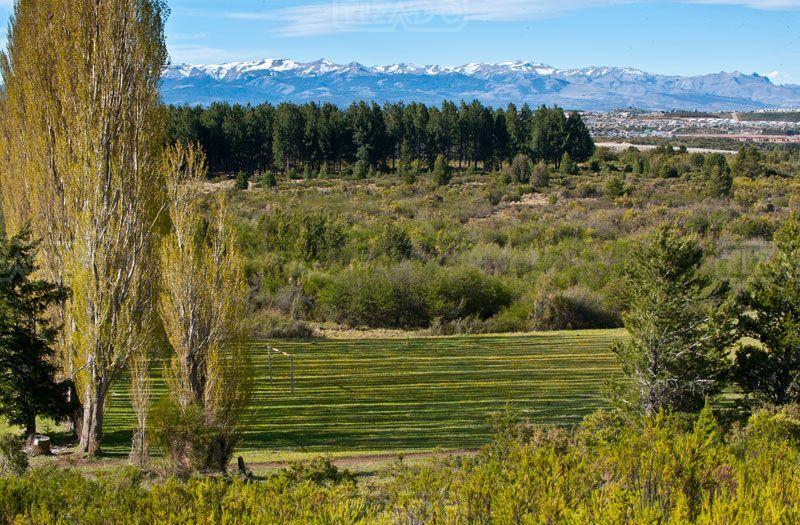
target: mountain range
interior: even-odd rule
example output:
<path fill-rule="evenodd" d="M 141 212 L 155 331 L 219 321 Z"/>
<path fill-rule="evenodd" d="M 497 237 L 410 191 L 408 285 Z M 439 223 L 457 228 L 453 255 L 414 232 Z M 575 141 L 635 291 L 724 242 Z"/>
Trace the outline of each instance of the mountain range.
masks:
<path fill-rule="evenodd" d="M 477 99 L 488 105 L 503 106 L 509 103 L 537 105 L 556 104 L 569 109 L 604 111 L 623 108 L 658 110 L 684 109 L 712 111 L 800 108 L 800 85 L 777 85 L 764 75 L 729 72 L 687 77 L 654 74 L 631 68 L 609 67 L 592 67 L 577 69 L 561 69 L 526 61 L 494 63 L 472 63 L 457 67 L 423 66 L 402 63 L 384 66 L 368 67 L 358 63 L 338 64 L 326 60 L 304 63 L 286 59 L 267 59 L 256 61 L 209 65 L 180 64 L 168 66 L 163 73 L 162 94 L 165 102 L 173 104 L 207 105 L 219 101 L 238 103 L 329 102 L 342 106 L 361 100 L 382 102 L 413 101 L 436 105 L 444 99 L 459 101 Z"/>

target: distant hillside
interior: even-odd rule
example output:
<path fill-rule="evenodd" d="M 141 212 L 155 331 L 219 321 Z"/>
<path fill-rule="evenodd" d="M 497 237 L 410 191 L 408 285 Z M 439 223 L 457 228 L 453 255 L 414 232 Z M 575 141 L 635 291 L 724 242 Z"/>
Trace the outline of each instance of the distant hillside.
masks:
<path fill-rule="evenodd" d="M 734 110 L 785 109 L 800 107 L 800 85 L 776 85 L 764 76 L 725 72 L 694 77 L 656 75 L 631 68 L 597 67 L 578 69 L 559 69 L 531 62 L 475 63 L 457 67 L 419 66 L 409 64 L 369 67 L 357 63 L 337 64 L 324 60 L 309 63 L 267 59 L 261 61 L 199 66 L 185 64 L 170 66 L 163 75 L 162 94 L 167 103 L 207 105 L 216 101 L 226 101 L 250 104 L 317 101 L 345 105 L 358 100 L 373 100 L 378 102 L 413 101 L 435 104 L 443 99 L 462 100 L 476 99 L 496 107 L 509 103 L 556 104 L 569 108 L 588 110 L 607 110 L 630 107 L 658 110 L 678 109 L 708 111 Z"/>

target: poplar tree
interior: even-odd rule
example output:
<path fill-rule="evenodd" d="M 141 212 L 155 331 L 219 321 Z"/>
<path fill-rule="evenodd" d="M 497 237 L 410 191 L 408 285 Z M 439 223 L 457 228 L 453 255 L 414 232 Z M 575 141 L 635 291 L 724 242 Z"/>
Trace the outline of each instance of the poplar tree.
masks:
<path fill-rule="evenodd" d="M 243 260 L 237 246 L 223 197 L 215 204 L 210 221 L 205 219 L 202 212 L 202 183 L 206 176 L 205 160 L 201 152 L 193 147 L 178 146 L 167 153 L 164 170 L 167 175 L 168 209 L 172 229 L 160 246 L 161 282 L 158 307 L 172 354 L 167 380 L 170 392 L 172 412 L 178 415 L 174 418 L 162 418 L 162 438 L 169 437 L 167 447 L 171 456 L 182 469 L 224 470 L 239 437 L 241 417 L 249 402 L 252 388 L 253 374 L 246 326 L 247 292 Z M 201 425 L 188 435 L 174 435 L 175 430 L 189 425 Z M 182 421 L 174 427 L 169 421 Z"/>
<path fill-rule="evenodd" d="M 42 240 L 41 270 L 45 279 L 70 288 L 73 294 L 54 311 L 54 324 L 64 327 L 58 344 L 64 376 L 74 378 L 83 416 L 76 419 L 81 451 L 92 455 L 100 453 L 104 408 L 108 391 L 126 368 L 131 357 L 150 343 L 147 318 L 153 302 L 151 286 L 163 180 L 158 169 L 165 125 L 158 92 L 161 72 L 167 60 L 163 20 L 167 7 L 159 0 L 18 0 L 9 27 L 7 52 L 0 57 L 5 92 L 2 97 L 2 167 L 0 171 L 3 213 L 9 235 L 14 235 L 29 221 L 35 238 Z"/>

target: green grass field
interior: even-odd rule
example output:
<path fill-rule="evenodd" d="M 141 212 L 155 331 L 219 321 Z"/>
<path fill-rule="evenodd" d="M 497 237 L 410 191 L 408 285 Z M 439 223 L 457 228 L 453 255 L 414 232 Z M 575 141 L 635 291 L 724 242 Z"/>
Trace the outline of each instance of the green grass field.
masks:
<path fill-rule="evenodd" d="M 599 396 L 601 384 L 618 369 L 609 347 L 612 340 L 625 336 L 623 331 L 577 331 L 518 336 L 479 336 L 377 340 L 327 340 L 304 342 L 277 342 L 272 345 L 295 356 L 295 393 L 291 392 L 289 359 L 273 355 L 273 383 L 270 387 L 266 344 L 256 345 L 257 385 L 241 448 L 249 459 L 270 457 L 268 451 L 287 453 L 322 452 L 329 453 L 431 450 L 435 448 L 456 449 L 477 447 L 489 441 L 489 415 L 508 405 L 538 423 L 571 424 L 604 405 Z M 118 387 L 112 395 L 106 421 L 105 452 L 126 453 L 134 420 L 124 386 Z M 156 395 L 163 393 L 163 382 L 156 383 Z"/>

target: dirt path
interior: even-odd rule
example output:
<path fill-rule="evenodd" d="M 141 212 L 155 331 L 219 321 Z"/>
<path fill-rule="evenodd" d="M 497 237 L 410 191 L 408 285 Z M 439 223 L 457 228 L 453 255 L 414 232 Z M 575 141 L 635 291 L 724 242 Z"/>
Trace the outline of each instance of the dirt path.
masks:
<path fill-rule="evenodd" d="M 627 142 L 604 142 L 600 143 L 596 143 L 596 147 L 604 147 L 616 151 L 623 151 L 631 147 L 633 147 L 641 151 L 652 150 L 656 149 L 657 146 L 653 145 L 644 145 L 634 144 Z M 693 148 L 691 147 L 686 149 L 690 153 L 711 153 L 736 154 L 736 151 L 730 150 L 707 148 Z"/>

